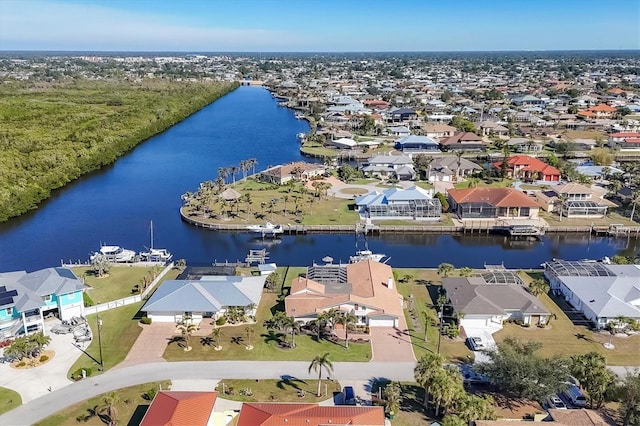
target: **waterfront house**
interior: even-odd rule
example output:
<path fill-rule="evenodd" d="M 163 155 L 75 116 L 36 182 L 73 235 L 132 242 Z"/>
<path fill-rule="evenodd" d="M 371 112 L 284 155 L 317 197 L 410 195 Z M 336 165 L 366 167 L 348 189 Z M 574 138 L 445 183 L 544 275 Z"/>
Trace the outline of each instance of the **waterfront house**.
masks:
<path fill-rule="evenodd" d="M 463 150 L 468 151 L 484 151 L 488 144 L 479 136 L 472 132 L 457 132 L 452 136 L 441 141 L 440 143 L 442 150 L 447 151 Z"/>
<path fill-rule="evenodd" d="M 451 137 L 458 130 L 454 127 L 446 124 L 438 123 L 427 123 L 422 126 L 422 131 L 427 137 L 434 138 L 438 139 Z"/>
<path fill-rule="evenodd" d="M 636 132 L 617 132 L 609 135 L 608 145 L 612 148 L 629 149 L 640 149 L 640 133 Z"/>
<path fill-rule="evenodd" d="M 263 181 L 279 185 L 283 185 L 292 180 L 306 181 L 313 177 L 323 175 L 326 170 L 325 166 L 321 164 L 315 164 L 303 162 L 293 162 L 293 163 L 271 167 L 259 173 L 258 178 Z"/>
<path fill-rule="evenodd" d="M 440 220 L 442 209 L 441 203 L 438 198 L 433 196 L 433 191 L 424 189 L 416 186 L 407 189 L 391 188 L 382 192 L 374 191 L 364 195 L 356 197 L 355 202 L 357 210 L 362 218 L 381 220 L 403 219 L 412 220 L 428 220 L 435 221 Z"/>
<path fill-rule="evenodd" d="M 273 426 L 277 425 L 308 426 L 347 425 L 352 426 L 382 426 L 387 425 L 383 406 L 357 406 L 339 405 L 323 406 L 313 403 L 288 403 L 258 402 L 244 402 L 239 413 L 236 426 Z"/>
<path fill-rule="evenodd" d="M 560 295 L 577 311 L 583 314 L 592 325 L 598 329 L 606 327 L 606 325 L 620 317 L 625 317 L 640 321 L 640 265 L 612 265 L 594 261 L 568 261 L 557 259 L 545 264 L 545 277 L 549 280 L 552 290 L 555 294 Z"/>
<path fill-rule="evenodd" d="M 509 157 L 507 161 L 507 176 L 527 181 L 559 182 L 561 178 L 561 172 L 556 168 L 534 157 L 526 155 L 517 155 Z M 493 163 L 493 167 L 497 170 L 501 170 L 502 165 L 502 161 Z"/>
<path fill-rule="evenodd" d="M 452 306 L 454 313 L 461 314 L 460 325 L 468 329 L 496 328 L 500 330 L 504 321 L 510 320 L 517 321 L 530 325 L 541 325 L 545 324 L 550 313 L 539 300 L 526 290 L 515 273 L 508 271 L 499 271 L 501 278 L 507 275 L 507 282 L 493 282 L 489 283 L 485 277 L 495 281 L 494 273 L 488 272 L 481 276 L 469 277 L 442 277 L 442 286 L 446 293 L 447 302 Z"/>
<path fill-rule="evenodd" d="M 512 138 L 507 141 L 507 143 L 512 151 L 519 152 L 532 152 L 537 153 L 541 152 L 544 148 L 544 143 L 540 141 L 535 140 L 528 138 L 523 138 L 519 137 L 517 138 Z"/>
<path fill-rule="evenodd" d="M 450 182 L 482 170 L 482 167 L 463 157 L 459 158 L 452 156 L 434 158 L 430 163 L 427 169 L 427 179 L 432 182 Z"/>
<path fill-rule="evenodd" d="M 179 323 L 189 318 L 196 324 L 204 318 L 210 318 L 214 320 L 224 315 L 228 308 L 233 307 L 244 308 L 247 315 L 255 315 L 255 310 L 260 302 L 265 281 L 266 275 L 258 276 L 203 276 L 196 280 L 169 280 L 162 282 L 141 309 L 155 322 L 172 322 Z"/>
<path fill-rule="evenodd" d="M 395 140 L 395 148 L 405 154 L 410 155 L 423 153 L 425 154 L 436 153 L 440 153 L 438 142 L 431 138 L 426 136 L 411 135 Z"/>
<path fill-rule="evenodd" d="M 569 218 L 601 218 L 606 216 L 608 208 L 616 204 L 604 198 L 606 191 L 599 191 L 578 183 L 572 182 L 562 185 L 558 185 L 549 190 L 535 191 L 534 195 L 544 210 L 551 212 L 557 212 L 563 216 Z M 566 196 L 566 201 L 562 204 L 561 199 Z"/>
<path fill-rule="evenodd" d="M 317 319 L 318 315 L 333 308 L 351 313 L 357 318 L 356 325 L 397 327 L 403 317 L 403 299 L 396 289 L 392 268 L 386 264 L 370 260 L 366 260 L 355 263 L 315 265 L 308 267 L 306 275 L 294 279 L 291 284 L 290 294 L 285 299 L 285 309 L 287 315 L 305 323 Z"/>
<path fill-rule="evenodd" d="M 83 291 L 87 288 L 69 268 L 57 267 L 43 269 L 32 272 L 20 271 L 0 273 L 0 339 L 11 338 L 21 334 L 44 331 L 44 318 L 52 314 L 63 320 L 69 320 L 73 317 L 84 316 L 84 310 Z"/>
<path fill-rule="evenodd" d="M 397 156 L 383 155 L 368 158 L 361 168 L 365 176 L 382 177 L 393 177 L 402 180 L 414 180 L 416 174 L 413 165 L 413 161 L 410 157 L 402 155 Z"/>
<path fill-rule="evenodd" d="M 448 189 L 448 197 L 451 211 L 455 212 L 460 219 L 538 219 L 539 207 L 537 202 L 520 191 L 513 188 L 499 188 L 477 187 L 479 188 L 457 189 Z"/>

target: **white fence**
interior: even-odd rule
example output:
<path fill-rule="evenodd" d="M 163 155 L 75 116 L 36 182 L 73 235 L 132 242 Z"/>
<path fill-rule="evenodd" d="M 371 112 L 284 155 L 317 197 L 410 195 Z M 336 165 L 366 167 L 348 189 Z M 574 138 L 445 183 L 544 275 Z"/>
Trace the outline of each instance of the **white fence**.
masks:
<path fill-rule="evenodd" d="M 142 301 L 174 266 L 173 262 L 168 265 L 165 268 L 150 284 L 144 291 L 143 293 L 108 302 L 93 306 L 85 307 L 85 316 L 102 312 L 135 303 Z"/>

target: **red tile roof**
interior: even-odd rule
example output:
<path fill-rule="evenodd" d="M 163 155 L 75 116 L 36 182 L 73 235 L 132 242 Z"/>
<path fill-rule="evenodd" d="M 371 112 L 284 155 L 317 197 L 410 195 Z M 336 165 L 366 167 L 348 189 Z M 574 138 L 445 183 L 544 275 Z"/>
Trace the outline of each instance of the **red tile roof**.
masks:
<path fill-rule="evenodd" d="M 146 413 L 140 425 L 143 426 L 192 426 L 207 425 L 213 409 L 217 396 L 217 392 L 159 391 Z"/>
<path fill-rule="evenodd" d="M 308 426 L 331 425 L 376 426 L 383 426 L 385 422 L 383 407 L 334 406 L 320 406 L 316 404 L 269 403 L 243 403 L 237 422 L 237 426 Z"/>
<path fill-rule="evenodd" d="M 544 175 L 561 175 L 560 170 L 534 157 L 523 155 L 517 155 L 509 158 L 507 162 L 510 169 L 513 169 L 517 166 L 519 170 L 528 171 L 534 171 L 539 172 Z M 493 164 L 495 168 L 500 169 L 503 162 L 497 162 Z"/>
<path fill-rule="evenodd" d="M 458 189 L 452 189 L 448 190 L 449 196 L 458 204 L 485 202 L 497 207 L 505 207 L 509 208 L 520 207 L 539 207 L 539 205 L 519 190 L 512 188 L 488 188 L 478 187 L 480 188 Z"/>

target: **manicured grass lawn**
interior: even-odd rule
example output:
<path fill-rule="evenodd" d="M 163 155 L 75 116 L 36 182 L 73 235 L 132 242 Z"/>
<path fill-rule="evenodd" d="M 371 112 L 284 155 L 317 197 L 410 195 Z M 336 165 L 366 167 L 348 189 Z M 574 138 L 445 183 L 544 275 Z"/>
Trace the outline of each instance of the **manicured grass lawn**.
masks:
<path fill-rule="evenodd" d="M 312 155 L 317 155 L 329 157 L 336 157 L 339 151 L 335 149 L 328 148 L 321 146 L 312 146 L 306 145 L 301 148 L 300 152 Z"/>
<path fill-rule="evenodd" d="M 341 386 L 338 381 L 330 380 L 322 380 L 321 385 L 321 397 L 316 397 L 318 382 L 317 380 L 304 380 L 293 377 L 286 377 L 279 380 L 221 380 L 216 388 L 221 398 L 237 401 L 248 402 L 284 402 L 307 403 L 318 403 L 333 397 L 333 392 L 341 392 Z M 252 394 L 251 396 L 241 394 L 243 390 L 250 390 Z M 300 396 L 302 390 L 304 396 Z M 325 384 L 327 391 L 325 395 Z M 223 389 L 227 392 L 223 394 Z"/>
<path fill-rule="evenodd" d="M 100 313 L 103 324 L 101 333 L 102 349 L 105 371 L 123 361 L 142 329 L 138 324 L 139 319 L 134 318 L 143 304 L 143 302 L 133 304 Z M 85 351 L 89 354 L 96 360 L 100 361 L 97 322 L 97 314 L 87 316 L 88 322 L 95 337 Z M 95 361 L 84 353 L 73 365 L 68 372 L 69 376 L 79 368 L 92 369 L 94 375 L 98 372 L 98 366 Z"/>
<path fill-rule="evenodd" d="M 510 187 L 514 181 L 510 179 L 506 179 L 502 180 L 498 179 L 496 180 L 479 180 L 477 183 L 477 187 L 489 187 L 493 188 Z M 464 189 L 469 188 L 469 181 L 461 181 L 453 185 L 457 189 Z"/>
<path fill-rule="evenodd" d="M 170 361 L 225 360 L 272 360 L 277 361 L 292 360 L 311 361 L 316 355 L 330 352 L 332 361 L 349 361 L 368 362 L 371 358 L 371 347 L 369 343 L 351 343 L 348 350 L 341 345 L 325 340 L 315 341 L 315 337 L 302 334 L 295 336 L 296 349 L 282 349 L 277 345 L 277 340 L 283 338 L 277 332 L 268 330 L 263 326 L 263 322 L 272 316 L 275 311 L 284 309 L 283 302 L 278 302 L 276 293 L 264 293 L 256 314 L 256 323 L 252 325 L 222 327 L 220 342 L 223 350 L 215 351 L 214 345 L 209 345 L 198 336 L 192 337 L 191 341 L 192 351 L 186 352 L 176 343 L 170 343 L 164 353 L 164 358 Z M 253 350 L 247 350 L 247 337 L 245 329 L 250 326 L 254 331 L 251 343 Z M 290 342 L 290 335 L 285 338 Z M 295 273 L 290 271 L 289 276 Z"/>
<path fill-rule="evenodd" d="M 427 181 L 416 181 L 415 184 L 417 186 L 424 189 L 433 189 L 434 187 L 435 186 L 431 183 Z"/>
<path fill-rule="evenodd" d="M 117 416 L 118 424 L 140 424 L 143 417 L 151 402 L 143 397 L 145 393 L 154 388 L 158 390 L 160 385 L 163 390 L 168 390 L 171 384 L 170 380 L 161 382 L 154 382 L 120 389 L 115 391 L 119 401 L 114 405 L 117 411 Z M 93 415 L 94 410 L 104 406 L 104 400 L 108 393 L 105 393 L 89 399 L 80 403 L 69 406 L 34 424 L 37 426 L 50 426 L 81 424 L 102 426 L 106 423 L 97 415 Z M 77 419 L 81 416 L 88 416 L 87 420 L 79 422 Z"/>
<path fill-rule="evenodd" d="M 21 396 L 16 392 L 8 388 L 0 387 L 0 414 L 5 413 L 21 405 L 22 403 Z"/>
<path fill-rule="evenodd" d="M 402 280 L 403 276 L 408 275 L 412 277 L 408 282 L 398 282 L 398 292 L 403 295 L 409 307 L 409 299 L 412 294 L 415 308 L 417 321 L 419 321 L 419 329 L 414 325 L 408 307 L 404 312 L 417 360 L 427 352 L 436 353 L 439 336 L 437 326 L 437 312 L 433 305 L 432 294 L 437 294 L 437 289 L 440 284 L 440 277 L 435 269 L 425 269 L 395 268 L 394 271 L 397 275 L 398 279 Z M 440 339 L 440 351 L 447 360 L 454 362 L 467 362 L 469 357 L 473 358 L 473 354 L 466 346 L 463 338 L 453 339 L 443 336 Z M 427 342 L 425 342 L 425 320 L 424 313 L 428 313 L 432 320 L 427 329 Z"/>
<path fill-rule="evenodd" d="M 85 282 L 90 288 L 86 291 L 93 301 L 98 304 L 123 298 L 136 294 L 133 290 L 137 284 L 142 290 L 142 281 L 145 276 L 150 278 L 153 277 L 162 271 L 162 267 L 116 266 L 111 266 L 108 276 L 98 277 L 92 272 L 89 267 L 81 267 L 73 268 L 74 273 L 79 277 L 84 277 Z M 165 279 L 174 279 L 180 273 L 176 268 L 167 274 Z"/>
<path fill-rule="evenodd" d="M 545 356 L 558 355 L 567 356 L 595 351 L 604 354 L 609 365 L 640 365 L 638 354 L 640 347 L 640 336 L 636 335 L 626 338 L 613 337 L 612 343 L 616 346 L 613 350 L 606 350 L 602 344 L 609 341 L 609 333 L 596 333 L 583 326 L 574 325 L 557 303 L 565 303 L 561 300 L 553 299 L 547 295 L 542 295 L 538 297 L 544 305 L 556 318 L 552 319 L 550 327 L 544 328 L 532 327 L 526 328 L 513 324 L 506 324 L 504 329 L 494 334 L 495 342 L 501 342 L 508 337 L 515 337 L 525 340 L 541 342 L 543 346 L 538 353 Z M 522 273 L 523 278 L 527 281 L 532 278 Z M 531 275 L 538 276 L 541 272 L 531 273 Z"/>

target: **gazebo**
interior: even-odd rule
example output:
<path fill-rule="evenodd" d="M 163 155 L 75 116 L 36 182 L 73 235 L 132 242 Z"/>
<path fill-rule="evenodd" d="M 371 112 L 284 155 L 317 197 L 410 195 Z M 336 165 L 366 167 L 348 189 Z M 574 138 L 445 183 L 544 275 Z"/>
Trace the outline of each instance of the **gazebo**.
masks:
<path fill-rule="evenodd" d="M 236 200 L 240 198 L 241 194 L 231 188 L 229 188 L 225 190 L 220 194 L 220 197 L 226 201 L 231 201 Z"/>

